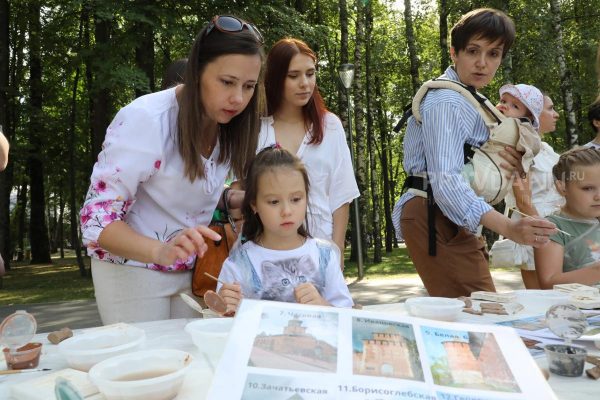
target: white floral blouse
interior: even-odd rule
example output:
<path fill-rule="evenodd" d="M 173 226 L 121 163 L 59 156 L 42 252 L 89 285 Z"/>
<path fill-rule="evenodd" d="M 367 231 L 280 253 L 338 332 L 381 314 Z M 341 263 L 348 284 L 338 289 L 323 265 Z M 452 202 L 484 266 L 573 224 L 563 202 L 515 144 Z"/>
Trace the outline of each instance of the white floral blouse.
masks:
<path fill-rule="evenodd" d="M 205 178 L 191 182 L 184 174 L 184 164 L 176 146 L 178 105 L 175 96 L 175 88 L 166 90 L 140 97 L 119 111 L 108 128 L 101 152 L 92 172 L 90 186 L 80 216 L 83 239 L 89 255 L 101 260 L 121 264 L 125 264 L 163 271 L 187 270 L 193 267 L 194 256 L 167 266 L 143 263 L 114 255 L 101 248 L 98 243 L 98 237 L 106 226 L 116 220 L 124 221 L 140 234 L 165 242 L 175 237 L 182 229 L 199 225 L 208 225 L 218 201 L 229 169 L 229 163 L 217 164 L 220 148 L 218 143 L 209 159 L 202 158 L 205 165 Z"/>

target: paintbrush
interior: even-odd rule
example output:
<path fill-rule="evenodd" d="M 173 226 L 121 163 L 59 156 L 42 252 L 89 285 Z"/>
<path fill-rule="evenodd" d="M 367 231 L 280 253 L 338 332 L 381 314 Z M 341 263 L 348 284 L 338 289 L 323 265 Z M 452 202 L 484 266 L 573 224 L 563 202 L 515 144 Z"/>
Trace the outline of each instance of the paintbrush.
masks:
<path fill-rule="evenodd" d="M 24 369 L 8 370 L 4 370 L 0 371 L 0 375 L 19 374 L 19 373 L 34 372 L 49 371 L 52 369 L 48 368 L 44 368 L 40 369 Z"/>
<path fill-rule="evenodd" d="M 214 280 L 224 285 L 225 283 L 226 285 L 226 283 L 214 276 L 207 272 L 204 272 L 204 276 L 205 275 Z"/>
<path fill-rule="evenodd" d="M 511 208 L 511 211 L 515 212 L 525 217 L 526 217 L 537 218 L 532 216 L 531 216 L 522 212 L 515 208 Z M 568 236 L 573 236 L 568 232 L 564 231 L 557 228 L 558 231 Z"/>

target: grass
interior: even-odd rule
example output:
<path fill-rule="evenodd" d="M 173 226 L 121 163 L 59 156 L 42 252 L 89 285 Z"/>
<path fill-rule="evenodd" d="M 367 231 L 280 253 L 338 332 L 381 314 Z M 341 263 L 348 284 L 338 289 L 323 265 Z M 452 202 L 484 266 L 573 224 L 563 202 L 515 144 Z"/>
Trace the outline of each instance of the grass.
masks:
<path fill-rule="evenodd" d="M 416 273 L 412 262 L 405 247 L 393 249 L 391 253 L 382 252 L 382 261 L 379 263 L 373 263 L 373 254 L 372 250 L 367 251 L 368 261 L 364 265 L 363 277 L 369 279 L 394 279 L 406 276 L 414 276 Z M 344 274 L 348 280 L 353 280 L 358 278 L 358 268 L 356 262 L 347 261 L 350 256 L 350 251 L 348 248 L 345 253 L 345 260 L 346 258 Z"/>
<path fill-rule="evenodd" d="M 63 260 L 57 256 L 53 257 L 52 264 L 29 265 L 27 262 L 11 263 L 11 270 L 1 279 L 0 296 L 0 306 L 16 304 L 25 304 L 94 299 L 94 294 L 92 278 L 81 278 L 75 258 L 71 251 Z M 405 276 L 414 276 L 415 270 L 405 248 L 399 248 L 394 250 L 389 254 L 383 253 L 383 259 L 381 263 L 367 262 L 364 266 L 364 278 L 369 279 L 399 278 Z M 354 281 L 358 278 L 357 263 L 347 261 L 344 273 L 348 281 Z M 368 251 L 368 258 L 372 261 L 372 251 Z M 345 255 L 347 260 L 350 254 L 348 249 Z M 86 258 L 86 263 L 89 269 L 89 259 Z"/>
<path fill-rule="evenodd" d="M 90 299 L 94 298 L 93 284 L 91 278 L 81 278 L 74 255 L 63 259 L 53 257 L 52 264 L 29 265 L 27 262 L 11 263 L 11 269 L 2 279 L 2 285 L 0 289 L 0 306 L 16 304 L 27 304 Z M 89 268 L 89 258 L 86 264 Z"/>

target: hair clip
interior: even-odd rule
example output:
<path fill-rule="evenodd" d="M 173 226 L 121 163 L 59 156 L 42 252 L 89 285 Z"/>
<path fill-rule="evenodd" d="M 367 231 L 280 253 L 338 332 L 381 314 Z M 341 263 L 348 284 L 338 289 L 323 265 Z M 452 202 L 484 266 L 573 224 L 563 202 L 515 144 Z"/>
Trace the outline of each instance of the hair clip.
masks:
<path fill-rule="evenodd" d="M 275 149 L 282 149 L 282 146 L 278 143 L 280 142 L 275 142 L 277 143 L 273 144 L 272 148 Z"/>

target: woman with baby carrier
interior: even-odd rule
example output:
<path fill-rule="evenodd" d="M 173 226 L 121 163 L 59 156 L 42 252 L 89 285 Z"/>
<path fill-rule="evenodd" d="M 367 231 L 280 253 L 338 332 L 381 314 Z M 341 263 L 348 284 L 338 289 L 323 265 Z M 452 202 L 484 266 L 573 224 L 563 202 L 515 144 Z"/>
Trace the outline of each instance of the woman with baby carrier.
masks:
<path fill-rule="evenodd" d="M 395 206 L 393 219 L 398 238 L 404 239 L 410 256 L 430 296 L 459 297 L 475 291 L 495 291 L 488 265 L 488 257 L 483 242 L 473 233 L 482 225 L 514 241 L 536 247 L 546 245 L 549 235 L 556 233 L 555 224 L 541 219 L 527 218 L 515 222 L 496 211 L 473 191 L 461 174 L 465 161 L 464 152 L 465 146 L 481 147 L 488 139 L 489 132 L 480 114 L 465 97 L 453 90 L 435 89 L 429 91 L 419 108 L 421 119 L 420 125 L 413 117 L 409 118 L 404 143 L 404 168 L 408 175 L 408 192 L 401 197 Z M 491 9 L 478 9 L 465 14 L 452 29 L 450 54 L 454 64 L 441 77 L 461 82 L 477 90 L 486 86 L 493 78 L 500 64 L 514 42 L 515 30 L 512 20 L 500 11 Z M 522 172 L 520 155 L 515 149 L 507 147 L 502 154 L 506 159 L 504 166 L 508 171 Z"/>

